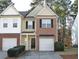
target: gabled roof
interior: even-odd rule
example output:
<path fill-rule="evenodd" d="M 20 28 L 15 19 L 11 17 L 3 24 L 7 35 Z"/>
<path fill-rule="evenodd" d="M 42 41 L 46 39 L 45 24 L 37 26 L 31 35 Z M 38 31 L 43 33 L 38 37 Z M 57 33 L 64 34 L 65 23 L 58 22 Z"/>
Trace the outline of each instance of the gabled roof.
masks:
<path fill-rule="evenodd" d="M 44 7 L 39 11 L 37 15 L 57 15 L 50 9 L 51 8 L 47 6 L 49 5 L 44 5 L 46 6 L 42 6 Z"/>
<path fill-rule="evenodd" d="M 40 15 L 56 15 L 57 16 L 51 9 L 48 5 L 42 6 L 44 5 L 38 4 L 37 6 L 26 15 L 26 17 L 34 17 Z"/>
<path fill-rule="evenodd" d="M 32 10 L 27 16 L 27 17 L 31 17 L 29 16 L 34 17 L 35 17 L 39 11 L 43 8 L 43 6 L 39 4 L 39 5 Z"/>
<path fill-rule="evenodd" d="M 13 2 L 12 4 L 7 7 L 0 15 L 21 15 L 16 9 L 14 6 Z"/>

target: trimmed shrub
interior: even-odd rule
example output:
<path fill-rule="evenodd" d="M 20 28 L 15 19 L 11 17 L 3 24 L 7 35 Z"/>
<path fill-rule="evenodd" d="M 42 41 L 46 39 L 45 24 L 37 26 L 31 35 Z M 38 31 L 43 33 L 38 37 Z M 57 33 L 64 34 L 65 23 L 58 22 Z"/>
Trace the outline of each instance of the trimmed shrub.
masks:
<path fill-rule="evenodd" d="M 17 46 L 12 48 L 7 51 L 8 57 L 16 57 L 20 54 L 25 51 L 25 46 L 21 45 L 19 46 Z"/>
<path fill-rule="evenodd" d="M 78 48 L 78 45 L 76 44 L 73 45 L 74 48 Z"/>
<path fill-rule="evenodd" d="M 64 51 L 64 43 L 62 42 L 55 42 L 54 45 L 54 50 L 57 51 Z"/>

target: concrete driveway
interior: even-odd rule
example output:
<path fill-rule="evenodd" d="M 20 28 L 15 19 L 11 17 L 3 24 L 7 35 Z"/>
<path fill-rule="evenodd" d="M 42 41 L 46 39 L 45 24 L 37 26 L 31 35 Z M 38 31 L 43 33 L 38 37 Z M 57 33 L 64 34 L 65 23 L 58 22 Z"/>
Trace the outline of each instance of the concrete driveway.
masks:
<path fill-rule="evenodd" d="M 18 57 L 17 59 L 64 59 L 56 53 L 54 52 L 37 52 L 33 51 L 35 52 L 31 51 L 33 52 L 27 52 L 23 55 Z M 0 59 L 5 59 L 7 56 L 7 52 L 0 51 Z"/>
<path fill-rule="evenodd" d="M 18 59 L 63 59 L 63 58 L 54 52 L 26 52 L 24 55 L 19 57 Z"/>
<path fill-rule="evenodd" d="M 7 56 L 7 52 L 0 51 L 0 59 L 5 59 Z"/>

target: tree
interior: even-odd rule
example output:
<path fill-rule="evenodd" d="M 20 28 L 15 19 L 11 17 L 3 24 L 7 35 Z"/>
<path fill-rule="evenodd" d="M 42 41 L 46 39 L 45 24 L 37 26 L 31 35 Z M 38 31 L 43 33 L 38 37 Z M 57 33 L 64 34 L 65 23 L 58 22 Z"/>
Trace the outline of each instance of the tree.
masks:
<path fill-rule="evenodd" d="M 55 13 L 59 16 L 59 21 L 62 26 L 62 28 L 60 28 L 64 31 L 61 32 L 62 37 L 62 41 L 64 41 L 66 34 L 65 36 L 66 28 L 66 17 L 69 13 L 69 10 L 71 2 L 70 0 L 57 0 L 57 2 L 56 0 L 54 4 L 53 2 L 52 8 Z"/>
<path fill-rule="evenodd" d="M 51 3 L 52 2 L 56 0 L 46 0 L 46 1 Z M 33 0 L 33 2 L 43 1 L 45 0 Z"/>
<path fill-rule="evenodd" d="M 78 11 L 78 0 L 75 0 L 73 4 L 71 6 L 71 10 L 73 13 L 73 14 L 77 15 Z M 74 18 L 75 20 L 76 15 Z"/>
<path fill-rule="evenodd" d="M 11 0 L 0 0 L 0 14 L 11 2 Z"/>
<path fill-rule="evenodd" d="M 32 5 L 36 5 L 43 2 L 45 0 L 32 0 L 34 1 L 30 4 Z M 46 0 L 46 3 L 50 5 L 54 3 L 55 0 Z"/>

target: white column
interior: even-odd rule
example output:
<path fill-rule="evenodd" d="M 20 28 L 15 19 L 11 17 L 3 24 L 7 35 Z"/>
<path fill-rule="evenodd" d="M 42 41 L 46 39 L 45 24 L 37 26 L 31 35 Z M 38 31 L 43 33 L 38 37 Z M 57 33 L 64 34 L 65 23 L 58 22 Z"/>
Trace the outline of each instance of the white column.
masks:
<path fill-rule="evenodd" d="M 28 50 L 28 35 L 26 35 L 25 42 L 26 50 Z"/>

